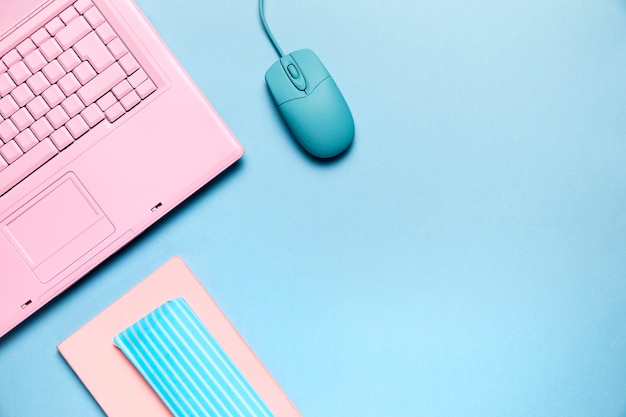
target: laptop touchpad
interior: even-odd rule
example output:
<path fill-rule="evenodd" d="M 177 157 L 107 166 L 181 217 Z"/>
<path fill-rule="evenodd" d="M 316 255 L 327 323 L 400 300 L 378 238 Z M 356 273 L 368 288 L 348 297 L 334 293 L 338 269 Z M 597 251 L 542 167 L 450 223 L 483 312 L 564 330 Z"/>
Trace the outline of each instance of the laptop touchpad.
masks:
<path fill-rule="evenodd" d="M 2 223 L 4 231 L 43 284 L 47 283 L 114 232 L 114 227 L 75 175 L 71 172 L 59 180 L 13 214 Z"/>

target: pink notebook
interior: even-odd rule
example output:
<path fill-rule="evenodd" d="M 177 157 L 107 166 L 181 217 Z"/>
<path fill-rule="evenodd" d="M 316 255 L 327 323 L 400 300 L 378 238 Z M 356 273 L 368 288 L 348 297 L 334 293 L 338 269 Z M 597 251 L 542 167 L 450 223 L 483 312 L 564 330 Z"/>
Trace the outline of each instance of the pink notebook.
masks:
<path fill-rule="evenodd" d="M 168 300 L 183 297 L 275 416 L 302 416 L 243 340 L 210 296 L 181 259 L 176 257 L 169 261 L 59 345 L 58 349 L 68 363 L 108 416 L 170 416 L 169 411 L 149 385 L 119 349 L 114 346 L 113 337 Z"/>

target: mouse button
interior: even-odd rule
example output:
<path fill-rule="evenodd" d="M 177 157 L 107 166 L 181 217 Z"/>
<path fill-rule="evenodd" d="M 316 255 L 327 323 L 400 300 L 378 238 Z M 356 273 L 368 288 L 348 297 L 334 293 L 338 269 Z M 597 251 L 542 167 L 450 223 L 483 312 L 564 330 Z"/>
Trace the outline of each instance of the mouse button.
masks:
<path fill-rule="evenodd" d="M 290 55 L 286 55 L 280 59 L 281 64 L 285 72 L 289 79 L 296 88 L 301 91 L 305 91 L 307 87 L 307 81 L 304 75 L 298 67 L 297 63 L 293 59 Z"/>
<path fill-rule="evenodd" d="M 275 103 L 279 106 L 287 101 L 307 96 L 304 92 L 295 88 L 289 77 L 286 73 L 280 61 L 276 61 L 267 71 L 265 75 L 266 82 Z"/>
<path fill-rule="evenodd" d="M 280 106 L 281 114 L 298 142 L 307 152 L 319 158 L 330 158 L 343 152 L 349 147 L 353 141 L 355 130 L 354 120 L 350 110 L 344 98 L 331 77 L 327 77 L 305 100 L 295 100 L 287 102 Z"/>
<path fill-rule="evenodd" d="M 303 49 L 291 53 L 290 55 L 307 78 L 307 93 L 309 93 L 317 87 L 317 85 L 330 76 L 329 72 L 324 65 L 313 51 L 309 49 Z"/>

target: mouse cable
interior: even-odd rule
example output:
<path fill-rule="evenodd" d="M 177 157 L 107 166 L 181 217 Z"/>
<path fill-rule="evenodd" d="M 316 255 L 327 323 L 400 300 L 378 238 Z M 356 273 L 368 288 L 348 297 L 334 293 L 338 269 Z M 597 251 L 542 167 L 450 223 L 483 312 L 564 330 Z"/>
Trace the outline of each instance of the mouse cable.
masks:
<path fill-rule="evenodd" d="M 266 33 L 273 45 L 276 50 L 281 57 L 285 56 L 283 51 L 274 37 L 266 21 L 264 13 L 264 0 L 259 0 L 259 5 L 260 15 L 263 26 Z"/>

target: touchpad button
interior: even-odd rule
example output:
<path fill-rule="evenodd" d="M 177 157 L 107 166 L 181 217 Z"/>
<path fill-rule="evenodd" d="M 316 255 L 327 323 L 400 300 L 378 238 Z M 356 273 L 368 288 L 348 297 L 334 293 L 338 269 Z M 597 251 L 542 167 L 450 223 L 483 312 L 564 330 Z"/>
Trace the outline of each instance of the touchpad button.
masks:
<path fill-rule="evenodd" d="M 115 231 L 114 227 L 75 175 L 70 172 L 13 214 L 3 222 L 3 229 L 42 283 L 48 282 Z"/>

